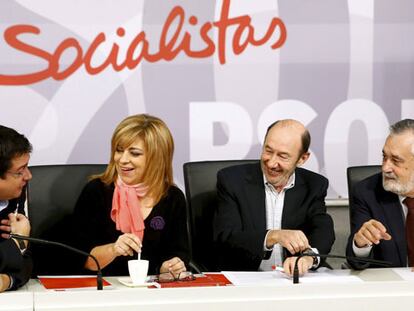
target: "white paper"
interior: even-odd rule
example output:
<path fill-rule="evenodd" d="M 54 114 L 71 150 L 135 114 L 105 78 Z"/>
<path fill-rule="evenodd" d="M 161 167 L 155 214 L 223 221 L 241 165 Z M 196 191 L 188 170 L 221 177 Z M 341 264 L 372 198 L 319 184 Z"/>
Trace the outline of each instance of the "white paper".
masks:
<path fill-rule="evenodd" d="M 223 275 L 234 285 L 238 286 L 249 285 L 286 285 L 292 282 L 291 278 L 282 272 L 276 271 L 250 272 L 240 272 L 222 271 Z"/>
<path fill-rule="evenodd" d="M 270 285 L 274 286 L 279 285 L 288 285 L 293 283 L 293 279 L 285 274 L 285 273 L 277 271 L 249 272 L 239 272 L 223 271 L 223 275 L 236 286 L 257 285 Z M 310 271 L 299 278 L 299 283 L 364 283 L 359 277 L 353 276 L 348 273 L 337 270 L 320 269 L 317 271 Z"/>
<path fill-rule="evenodd" d="M 403 280 L 408 281 L 414 281 L 414 272 L 411 270 L 414 268 L 393 268 L 392 270 L 400 276 Z"/>

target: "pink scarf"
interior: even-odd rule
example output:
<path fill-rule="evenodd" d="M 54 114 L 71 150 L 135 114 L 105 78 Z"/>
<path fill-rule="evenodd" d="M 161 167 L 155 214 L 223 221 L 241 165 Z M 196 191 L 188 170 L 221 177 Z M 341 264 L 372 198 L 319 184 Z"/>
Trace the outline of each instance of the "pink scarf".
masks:
<path fill-rule="evenodd" d="M 142 184 L 130 185 L 132 186 L 126 185 L 118 176 L 115 186 L 113 197 L 111 214 L 111 218 L 116 224 L 116 229 L 121 231 L 124 233 L 132 233 L 139 237 L 142 242 L 145 227 L 141 209 L 141 204 L 140 199 L 147 193 L 147 188 Z"/>

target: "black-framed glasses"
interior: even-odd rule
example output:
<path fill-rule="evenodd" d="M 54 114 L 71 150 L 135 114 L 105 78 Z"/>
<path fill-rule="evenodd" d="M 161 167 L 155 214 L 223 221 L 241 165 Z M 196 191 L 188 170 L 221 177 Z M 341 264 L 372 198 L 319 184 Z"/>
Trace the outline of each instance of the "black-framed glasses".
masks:
<path fill-rule="evenodd" d="M 153 281 L 160 283 L 165 283 L 179 281 L 190 281 L 195 280 L 195 277 L 192 272 L 188 271 L 184 271 L 175 276 L 172 272 L 166 272 L 155 276 Z"/>

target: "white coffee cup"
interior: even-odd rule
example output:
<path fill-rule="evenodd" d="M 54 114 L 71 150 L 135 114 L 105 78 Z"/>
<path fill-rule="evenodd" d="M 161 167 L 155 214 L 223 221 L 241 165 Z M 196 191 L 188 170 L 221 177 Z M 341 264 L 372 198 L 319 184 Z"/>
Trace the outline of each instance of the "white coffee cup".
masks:
<path fill-rule="evenodd" d="M 130 276 L 131 279 L 133 284 L 141 284 L 145 283 L 148 271 L 149 261 L 147 260 L 129 260 L 128 263 L 128 268 Z"/>

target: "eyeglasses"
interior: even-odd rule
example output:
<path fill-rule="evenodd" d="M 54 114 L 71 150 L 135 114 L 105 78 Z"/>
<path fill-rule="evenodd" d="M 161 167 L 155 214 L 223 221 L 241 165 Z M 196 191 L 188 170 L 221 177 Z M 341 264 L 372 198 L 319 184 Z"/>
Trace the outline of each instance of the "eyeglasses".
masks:
<path fill-rule="evenodd" d="M 195 276 L 190 272 L 188 271 L 183 271 L 176 276 L 171 272 L 162 273 L 156 276 L 155 277 L 153 281 L 160 283 L 174 282 L 177 281 L 190 281 L 195 280 Z"/>
<path fill-rule="evenodd" d="M 6 173 L 11 175 L 16 178 L 22 178 L 28 171 L 29 173 L 29 170 L 27 166 L 22 167 L 19 171 L 15 172 L 7 171 Z"/>

